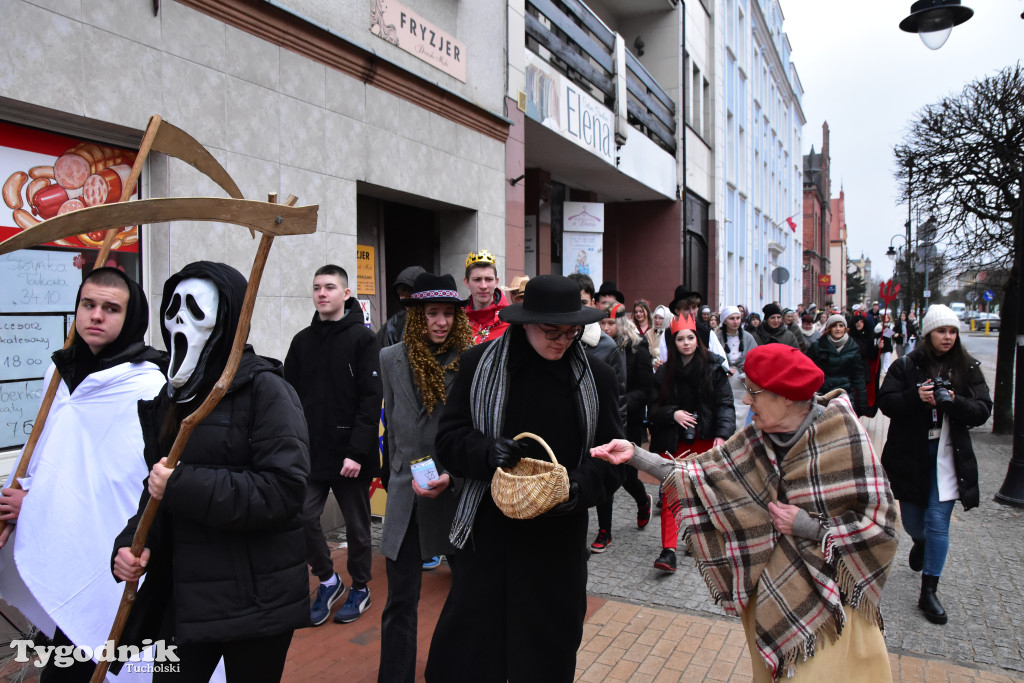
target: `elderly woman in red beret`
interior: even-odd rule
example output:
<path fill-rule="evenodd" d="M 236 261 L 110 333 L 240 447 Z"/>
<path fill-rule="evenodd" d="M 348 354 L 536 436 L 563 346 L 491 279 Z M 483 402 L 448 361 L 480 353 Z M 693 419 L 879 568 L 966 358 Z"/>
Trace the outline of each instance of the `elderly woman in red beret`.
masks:
<path fill-rule="evenodd" d="M 890 666 L 881 630 L 880 595 L 897 546 L 897 513 L 888 481 L 848 398 L 841 389 L 822 396 L 814 394 L 823 381 L 822 371 L 799 350 L 780 343 L 752 348 L 745 360 L 746 402 L 754 420 L 722 445 L 679 462 L 668 461 L 627 441 L 617 440 L 591 450 L 592 455 L 616 464 L 627 463 L 662 480 L 668 503 L 683 524 L 683 537 L 715 599 L 731 615 L 741 617 L 752 657 L 754 682 L 767 682 L 787 675 L 801 681 L 824 680 L 840 672 L 847 681 L 891 681 Z"/>

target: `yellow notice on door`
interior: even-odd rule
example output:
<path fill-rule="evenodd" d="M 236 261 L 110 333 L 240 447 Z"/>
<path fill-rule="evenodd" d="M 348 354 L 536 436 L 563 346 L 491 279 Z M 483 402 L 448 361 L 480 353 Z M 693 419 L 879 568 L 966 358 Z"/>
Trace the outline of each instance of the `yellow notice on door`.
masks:
<path fill-rule="evenodd" d="M 375 247 L 363 245 L 357 245 L 357 295 L 375 295 L 375 259 L 374 257 Z"/>

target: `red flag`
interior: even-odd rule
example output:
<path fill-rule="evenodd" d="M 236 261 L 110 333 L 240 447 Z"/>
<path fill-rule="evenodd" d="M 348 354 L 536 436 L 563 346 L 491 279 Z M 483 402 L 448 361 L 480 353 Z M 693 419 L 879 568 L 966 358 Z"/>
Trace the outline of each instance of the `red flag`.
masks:
<path fill-rule="evenodd" d="M 787 218 L 786 217 L 786 222 L 793 232 L 796 232 L 797 228 L 797 223 L 794 221 L 792 216 Z"/>

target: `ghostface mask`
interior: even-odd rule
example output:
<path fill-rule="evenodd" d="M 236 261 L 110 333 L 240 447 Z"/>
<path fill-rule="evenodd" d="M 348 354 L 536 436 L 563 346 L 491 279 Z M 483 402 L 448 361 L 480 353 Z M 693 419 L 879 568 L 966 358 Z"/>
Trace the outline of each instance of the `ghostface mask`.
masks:
<path fill-rule="evenodd" d="M 179 401 L 188 401 L 205 372 L 202 364 L 209 355 L 203 353 L 216 324 L 219 301 L 219 293 L 213 282 L 205 279 L 189 278 L 178 283 L 164 314 L 164 325 L 169 333 L 170 364 L 167 373 L 169 388 L 172 394 L 186 393 L 190 395 L 175 397 Z M 189 385 L 184 392 L 175 391 Z"/>

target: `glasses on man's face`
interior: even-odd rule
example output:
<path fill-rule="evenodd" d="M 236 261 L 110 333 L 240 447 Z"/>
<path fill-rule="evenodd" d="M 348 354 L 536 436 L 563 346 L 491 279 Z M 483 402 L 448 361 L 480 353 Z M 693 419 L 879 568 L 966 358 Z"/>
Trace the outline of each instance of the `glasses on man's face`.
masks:
<path fill-rule="evenodd" d="M 538 325 L 538 328 L 543 332 L 546 339 L 550 341 L 555 341 L 563 338 L 567 341 L 572 342 L 582 335 L 583 327 L 575 326 L 572 329 L 565 331 L 553 329 Z"/>

